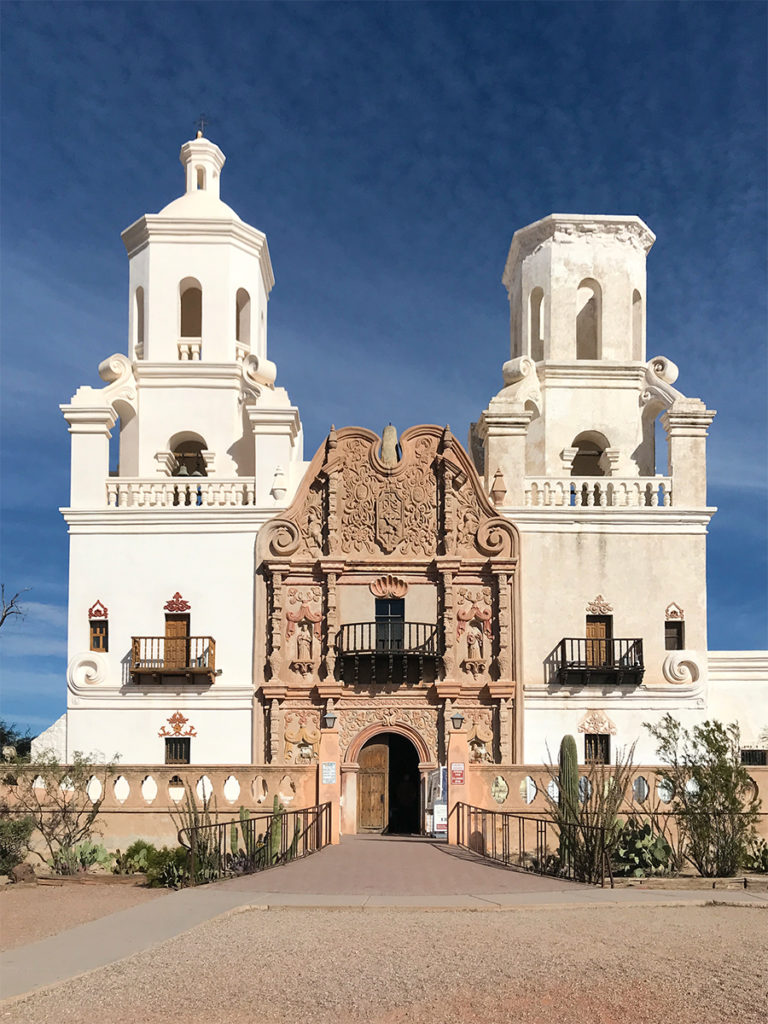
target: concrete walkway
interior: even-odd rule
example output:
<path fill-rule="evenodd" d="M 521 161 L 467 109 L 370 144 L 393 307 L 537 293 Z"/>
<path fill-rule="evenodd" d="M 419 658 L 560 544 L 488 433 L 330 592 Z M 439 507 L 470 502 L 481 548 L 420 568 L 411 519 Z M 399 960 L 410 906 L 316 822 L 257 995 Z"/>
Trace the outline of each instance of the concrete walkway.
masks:
<path fill-rule="evenodd" d="M 768 894 L 741 891 L 603 889 L 496 867 L 448 845 L 421 839 L 357 835 L 304 860 L 258 874 L 191 889 L 182 890 L 80 926 L 38 942 L 8 951 L 0 957 L 0 994 L 6 999 L 77 976 L 157 945 L 214 917 L 241 910 L 292 907 L 354 908 L 375 910 L 382 907 L 433 910 L 499 911 L 548 906 L 570 907 L 605 904 L 674 905 L 716 902 L 768 905 Z"/>

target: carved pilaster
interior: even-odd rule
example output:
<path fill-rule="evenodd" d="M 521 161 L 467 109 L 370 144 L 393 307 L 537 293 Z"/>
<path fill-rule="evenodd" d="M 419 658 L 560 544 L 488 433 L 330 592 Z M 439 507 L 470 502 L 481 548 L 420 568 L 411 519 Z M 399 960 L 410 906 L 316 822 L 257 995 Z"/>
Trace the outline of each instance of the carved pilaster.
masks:
<path fill-rule="evenodd" d="M 272 595 L 272 602 L 270 622 L 270 645 L 269 664 L 272 680 L 276 681 L 279 675 L 282 640 L 282 623 L 284 595 L 283 590 L 283 574 L 279 571 L 273 571 L 271 583 Z"/>
<path fill-rule="evenodd" d="M 269 731 L 270 763 L 274 764 L 279 763 L 280 759 L 281 741 L 283 729 L 282 715 L 279 702 L 276 698 L 273 698 L 270 705 L 269 718 Z"/>
<path fill-rule="evenodd" d="M 511 624 L 509 580 L 507 573 L 501 572 L 496 574 L 497 586 L 498 620 L 498 657 L 499 679 L 508 680 L 512 679 Z"/>
<path fill-rule="evenodd" d="M 339 627 L 337 600 L 337 572 L 328 572 L 326 578 L 326 653 L 325 658 L 326 678 L 329 682 L 334 680 L 336 661 L 335 642 Z"/>
<path fill-rule="evenodd" d="M 445 679 L 454 679 L 456 675 L 456 655 L 455 651 L 456 643 L 454 619 L 455 619 L 454 570 L 450 569 L 441 572 L 443 614 L 442 618 L 443 632 L 443 663 Z"/>
<path fill-rule="evenodd" d="M 499 704 L 499 741 L 501 764 L 513 764 L 514 730 L 514 704 L 512 698 L 501 698 Z"/>

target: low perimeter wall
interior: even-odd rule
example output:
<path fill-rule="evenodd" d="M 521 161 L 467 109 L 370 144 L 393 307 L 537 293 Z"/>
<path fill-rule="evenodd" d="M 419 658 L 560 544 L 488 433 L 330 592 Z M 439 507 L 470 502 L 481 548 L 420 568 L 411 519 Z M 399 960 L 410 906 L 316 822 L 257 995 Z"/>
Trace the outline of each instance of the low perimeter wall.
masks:
<path fill-rule="evenodd" d="M 552 782 L 552 777 L 544 765 L 519 765 L 508 767 L 501 765 L 470 765 L 464 785 L 451 787 L 450 804 L 460 801 L 488 810 L 504 811 L 541 817 L 548 817 L 549 811 L 546 789 Z M 632 783 L 622 809 L 625 814 L 646 813 L 652 809 L 663 814 L 671 808 L 671 802 L 662 798 L 668 795 L 660 785 L 664 771 L 658 766 L 636 766 L 632 773 Z M 749 767 L 749 773 L 755 785 L 755 793 L 761 801 L 757 832 L 768 840 L 768 767 Z M 580 777 L 595 770 L 579 766 Z M 647 790 L 645 799 L 638 798 Z"/>
<path fill-rule="evenodd" d="M 271 811 L 275 795 L 286 808 L 303 808 L 317 804 L 319 791 L 318 764 L 280 766 L 119 766 L 108 781 L 96 829 L 108 849 L 124 848 L 139 837 L 159 845 L 176 843 L 176 827 L 171 816 L 183 803 L 184 783 L 196 792 L 199 802 L 208 792 L 220 822 L 236 818 L 242 805 L 254 813 Z M 468 764 L 463 783 L 449 783 L 449 806 L 459 801 L 493 811 L 506 811 L 544 817 L 549 814 L 545 790 L 552 781 L 544 765 L 518 765 Z M 661 770 L 656 766 L 638 766 L 633 771 L 633 780 L 645 780 L 630 790 L 624 809 L 628 813 L 655 810 L 663 813 L 670 805 L 662 800 L 659 785 Z M 768 840 L 768 767 L 749 768 L 761 806 L 758 832 Z M 14 786 L 0 785 L 0 795 L 13 808 Z M 646 786 L 647 794 L 644 800 L 639 799 Z M 93 791 L 91 795 L 98 798 L 102 793 Z M 588 770 L 580 766 L 581 775 Z"/>

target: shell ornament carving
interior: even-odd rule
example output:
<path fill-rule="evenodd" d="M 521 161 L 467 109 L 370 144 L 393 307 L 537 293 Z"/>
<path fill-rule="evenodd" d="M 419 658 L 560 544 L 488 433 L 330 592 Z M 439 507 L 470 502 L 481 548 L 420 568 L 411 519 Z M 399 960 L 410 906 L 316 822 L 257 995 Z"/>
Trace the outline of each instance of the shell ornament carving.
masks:
<path fill-rule="evenodd" d="M 408 590 L 408 584 L 402 579 L 392 575 L 386 575 L 380 577 L 370 584 L 370 591 L 375 597 L 382 598 L 398 599 L 404 597 Z"/>

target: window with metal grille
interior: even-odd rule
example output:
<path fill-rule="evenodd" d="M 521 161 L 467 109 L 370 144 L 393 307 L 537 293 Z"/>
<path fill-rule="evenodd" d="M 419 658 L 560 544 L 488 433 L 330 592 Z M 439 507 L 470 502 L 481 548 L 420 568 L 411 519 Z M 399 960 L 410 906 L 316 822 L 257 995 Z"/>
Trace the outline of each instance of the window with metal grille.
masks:
<path fill-rule="evenodd" d="M 165 739 L 165 764 L 190 764 L 190 752 L 191 742 L 189 737 L 169 737 Z"/>
<path fill-rule="evenodd" d="M 667 621 L 665 624 L 665 650 L 684 650 L 684 621 Z"/>
<path fill-rule="evenodd" d="M 90 650 L 108 652 L 108 622 L 101 620 L 90 620 Z"/>
<path fill-rule="evenodd" d="M 404 599 L 381 598 L 376 600 L 375 605 L 376 635 L 376 650 L 385 652 L 402 650 L 403 646 L 404 633 L 405 603 Z"/>
<path fill-rule="evenodd" d="M 585 734 L 585 764 L 610 764 L 610 736 L 607 734 Z"/>
<path fill-rule="evenodd" d="M 741 749 L 741 763 L 750 766 L 768 766 L 768 749 L 751 749 Z"/>

